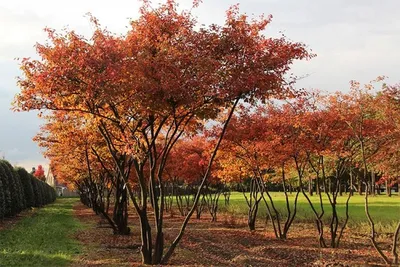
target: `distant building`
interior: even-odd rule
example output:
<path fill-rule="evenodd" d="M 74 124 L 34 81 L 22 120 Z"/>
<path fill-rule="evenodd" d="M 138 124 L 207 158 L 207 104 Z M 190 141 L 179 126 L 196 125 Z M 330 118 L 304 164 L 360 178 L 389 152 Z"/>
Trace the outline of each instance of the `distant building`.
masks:
<path fill-rule="evenodd" d="M 79 196 L 78 192 L 75 190 L 73 190 L 69 189 L 65 183 L 59 183 L 55 177 L 54 182 L 55 180 L 55 186 L 57 193 L 58 196 L 71 197 L 75 197 Z"/>
<path fill-rule="evenodd" d="M 46 178 L 46 183 L 53 187 L 55 186 L 55 179 L 52 173 L 50 168 L 49 168 Z"/>
<path fill-rule="evenodd" d="M 58 196 L 79 196 L 79 194 L 74 190 L 70 190 L 65 183 L 60 183 L 51 171 L 51 168 L 49 168 L 46 178 L 46 183 L 55 188 Z"/>

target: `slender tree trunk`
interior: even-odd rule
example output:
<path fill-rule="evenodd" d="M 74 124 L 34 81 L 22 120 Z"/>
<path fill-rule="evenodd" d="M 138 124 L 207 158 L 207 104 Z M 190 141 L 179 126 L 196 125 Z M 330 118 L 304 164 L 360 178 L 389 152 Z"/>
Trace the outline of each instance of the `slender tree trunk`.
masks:
<path fill-rule="evenodd" d="M 353 195 L 353 190 L 354 189 L 350 188 L 349 194 L 347 198 L 347 200 L 345 206 L 345 213 L 346 215 L 345 220 L 342 226 L 336 242 L 336 247 L 339 247 L 341 238 L 346 227 L 348 222 L 349 216 L 349 203 L 350 199 Z"/>
<path fill-rule="evenodd" d="M 349 171 L 350 179 L 350 184 L 349 193 L 352 197 L 354 193 L 353 192 L 353 185 L 354 187 L 353 180 L 353 175 L 352 168 L 351 166 Z"/>
<path fill-rule="evenodd" d="M 319 176 L 317 176 L 316 181 L 316 194 L 319 195 L 321 194 L 320 185 L 320 180 Z"/>
<path fill-rule="evenodd" d="M 196 219 L 200 220 L 201 219 L 201 215 L 206 205 L 205 196 L 205 194 L 203 194 L 201 201 L 199 203 L 196 208 Z"/>
<path fill-rule="evenodd" d="M 146 208 L 141 211 L 139 215 L 140 219 L 141 235 L 142 244 L 141 249 L 142 263 L 147 264 L 152 264 L 152 245 L 151 232 L 151 228 L 147 218 L 147 213 Z"/>
<path fill-rule="evenodd" d="M 376 194 L 376 190 L 375 192 L 376 184 L 375 186 L 376 180 L 375 172 L 372 169 L 371 174 L 371 192 L 374 197 Z"/>
<path fill-rule="evenodd" d="M 364 173 L 365 189 L 366 190 L 365 195 L 365 205 L 364 203 L 365 213 L 367 218 L 370 225 L 371 233 L 370 239 L 372 244 L 381 257 L 387 265 L 389 264 L 389 260 L 388 259 L 379 247 L 375 239 L 376 235 L 374 222 L 369 212 L 369 204 L 368 199 L 369 191 L 368 193 L 369 188 L 367 176 L 368 172 L 367 165 L 367 161 L 366 161 L 364 144 L 362 140 L 363 139 L 359 139 L 360 143 L 362 160 L 363 160 Z"/>
<path fill-rule="evenodd" d="M 387 196 L 391 197 L 391 188 L 387 180 L 385 180 L 386 194 Z"/>
<path fill-rule="evenodd" d="M 258 210 L 258 204 L 255 204 L 253 208 L 249 210 L 248 222 L 248 226 L 250 231 L 255 231 L 256 227 L 255 228 L 256 222 L 256 221 Z"/>
<path fill-rule="evenodd" d="M 370 239 L 375 249 L 380 255 L 383 260 L 384 260 L 385 264 L 389 264 L 389 262 L 388 258 L 387 258 L 379 247 L 375 239 L 376 236 L 375 227 L 374 221 L 372 219 L 369 212 L 368 194 L 369 192 L 366 192 L 365 195 L 365 213 L 369 222 L 371 231 L 371 234 Z M 366 185 L 366 190 L 368 191 L 368 185 Z"/>
<path fill-rule="evenodd" d="M 236 98 L 225 122 L 220 135 L 218 139 L 217 143 L 212 153 L 205 173 L 199 187 L 192 207 L 185 219 L 176 238 L 174 240 L 163 257 L 161 261 L 163 264 L 167 263 L 177 246 L 183 236 L 188 223 L 195 210 L 197 204 L 200 199 L 201 192 L 203 188 L 206 183 L 211 171 L 211 168 L 215 158 L 220 145 L 225 134 L 227 128 L 235 110 L 238 103 L 240 99 L 240 97 Z"/>
<path fill-rule="evenodd" d="M 258 209 L 259 203 L 262 197 L 262 194 L 259 194 L 259 188 L 255 180 L 257 180 L 254 178 L 250 180 L 249 197 L 247 197 L 244 188 L 242 190 L 244 196 L 249 209 L 248 210 L 248 226 L 250 231 L 254 231 L 256 229 L 255 225 L 258 212 Z"/>
<path fill-rule="evenodd" d="M 285 239 L 287 238 L 287 234 L 294 220 L 297 213 L 297 209 L 298 197 L 300 192 L 300 188 L 298 188 L 295 197 L 293 209 L 293 213 L 291 214 L 289 203 L 288 199 L 286 197 L 286 204 L 288 212 L 288 216 L 286 222 L 285 220 L 284 230 L 283 230 L 281 239 Z"/>
<path fill-rule="evenodd" d="M 273 227 L 274 233 L 276 238 L 279 239 L 282 237 L 282 233 L 279 229 L 279 234 L 275 223 L 275 221 L 272 215 L 271 210 L 267 201 L 265 198 L 264 194 L 262 197 L 266 206 L 267 211 L 266 224 L 268 218 L 270 219 Z"/>
<path fill-rule="evenodd" d="M 398 191 L 398 197 L 400 197 L 400 179 L 398 183 L 397 182 L 398 187 L 396 188 L 398 188 L 397 193 Z"/>
<path fill-rule="evenodd" d="M 217 217 L 218 205 L 221 192 L 218 190 L 217 190 L 214 192 L 213 192 L 208 188 L 207 187 L 206 199 L 208 210 L 212 218 L 211 222 L 215 222 L 217 221 Z"/>
<path fill-rule="evenodd" d="M 397 251 L 397 246 L 399 237 L 400 229 L 400 222 L 399 222 L 396 228 L 393 238 L 392 252 L 393 256 L 394 257 L 393 262 L 395 265 L 399 264 L 399 259 Z"/>
<path fill-rule="evenodd" d="M 309 197 L 306 193 L 303 187 L 302 179 L 303 173 L 301 166 L 298 161 L 296 157 L 294 157 L 294 159 L 296 166 L 297 171 L 299 180 L 299 186 L 301 191 L 303 195 L 306 199 L 309 204 L 310 207 L 314 214 L 315 218 L 315 220 L 319 236 L 319 241 L 320 247 L 326 247 L 326 245 L 323 236 L 323 223 L 321 219 L 312 202 Z M 304 166 L 303 169 L 304 171 Z"/>
<path fill-rule="evenodd" d="M 124 185 L 123 180 L 122 182 L 120 178 L 117 178 L 115 192 L 114 208 L 113 217 L 113 221 L 115 222 L 118 231 L 114 234 L 128 235 L 130 233 L 130 229 L 128 226 L 128 214 L 127 201 L 128 203 L 127 189 Z"/>

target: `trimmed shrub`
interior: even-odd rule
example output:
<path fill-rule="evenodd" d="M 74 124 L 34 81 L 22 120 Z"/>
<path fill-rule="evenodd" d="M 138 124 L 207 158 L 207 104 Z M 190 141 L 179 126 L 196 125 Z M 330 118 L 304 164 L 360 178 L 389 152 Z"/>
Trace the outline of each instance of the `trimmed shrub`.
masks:
<path fill-rule="evenodd" d="M 5 216 L 5 201 L 4 188 L 3 183 L 1 177 L 0 179 L 0 220 L 4 218 Z"/>
<path fill-rule="evenodd" d="M 35 197 L 35 207 L 39 207 L 43 206 L 42 197 L 42 193 L 40 183 L 41 182 L 32 175 L 31 178 L 32 185 Z"/>
<path fill-rule="evenodd" d="M 41 201 L 42 205 L 46 205 L 47 204 L 46 201 L 45 193 L 44 184 L 42 181 L 38 180 L 40 185 L 39 187 L 41 192 L 40 194 L 41 196 Z"/>
<path fill-rule="evenodd" d="M 26 199 L 25 194 L 24 188 L 20 177 L 16 169 L 14 168 L 12 168 L 12 172 L 15 178 L 16 184 L 17 184 L 19 199 L 20 207 L 20 211 L 25 210 L 27 207 Z M 10 167 L 12 167 L 11 164 Z"/>
<path fill-rule="evenodd" d="M 17 211 L 16 206 L 17 208 L 15 201 L 16 201 L 15 194 L 16 189 L 15 187 L 15 183 L 13 177 L 8 168 L 7 165 L 5 165 L 3 161 L 0 161 L 0 170 L 2 178 L 3 183 L 5 187 L 6 192 L 5 195 L 6 199 L 5 216 L 8 217 L 16 215 Z"/>
<path fill-rule="evenodd" d="M 22 168 L 13 168 L 10 163 L 4 160 L 0 160 L 0 220 L 5 217 L 9 217 L 14 216 L 26 208 L 39 207 L 54 202 L 56 198 L 56 190 L 46 183 L 39 180 Z"/>
<path fill-rule="evenodd" d="M 1 163 L 0 166 L 0 178 L 2 181 L 4 196 L 4 215 L 5 217 L 10 216 L 11 212 L 11 194 L 9 182 L 10 184 L 10 182 L 7 177 L 6 173 Z"/>
<path fill-rule="evenodd" d="M 30 208 L 35 206 L 35 200 L 34 193 L 31 180 L 31 174 L 30 174 L 23 168 L 17 168 L 16 171 L 17 171 L 22 184 L 22 186 L 24 190 L 25 199 L 26 203 L 26 208 Z"/>
<path fill-rule="evenodd" d="M 7 177 L 10 182 L 9 185 L 10 185 L 11 203 L 11 216 L 14 216 L 20 212 L 25 208 L 24 205 L 24 199 L 22 186 L 16 172 L 9 162 L 5 161 L 6 160 L 1 160 L 0 163 L 5 171 Z"/>

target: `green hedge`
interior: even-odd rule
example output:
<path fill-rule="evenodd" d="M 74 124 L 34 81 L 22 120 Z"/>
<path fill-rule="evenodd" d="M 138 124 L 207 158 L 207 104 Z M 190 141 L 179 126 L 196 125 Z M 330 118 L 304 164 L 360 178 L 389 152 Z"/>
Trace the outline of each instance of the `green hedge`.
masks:
<path fill-rule="evenodd" d="M 1 190 L 3 191 L 4 195 L 3 204 L 4 208 L 4 212 L 2 215 L 2 217 L 7 217 L 11 215 L 11 205 L 12 201 L 11 200 L 10 181 L 5 170 L 2 163 L 1 165 L 0 163 L 0 178 L 2 181 L 2 186 Z"/>
<path fill-rule="evenodd" d="M 2 219 L 4 217 L 5 213 L 5 194 L 3 188 L 3 182 L 1 176 L 0 179 L 0 219 Z"/>
<path fill-rule="evenodd" d="M 39 180 L 22 168 L 13 168 L 10 163 L 4 160 L 0 160 L 0 219 L 14 216 L 25 209 L 33 207 L 39 207 L 54 202 L 56 198 L 56 191 L 51 186 L 44 182 Z"/>
<path fill-rule="evenodd" d="M 13 216 L 25 209 L 25 198 L 22 187 L 21 182 L 17 173 L 11 165 L 10 163 L 4 160 L 1 160 L 0 163 L 3 167 L 10 182 L 9 187 L 11 195 L 11 216 Z"/>
<path fill-rule="evenodd" d="M 35 205 L 35 197 L 32 184 L 32 179 L 33 179 L 31 174 L 27 172 L 24 168 L 18 168 L 15 170 L 17 170 L 19 177 L 21 181 L 24 192 L 26 203 L 26 207 L 29 208 L 34 207 Z"/>

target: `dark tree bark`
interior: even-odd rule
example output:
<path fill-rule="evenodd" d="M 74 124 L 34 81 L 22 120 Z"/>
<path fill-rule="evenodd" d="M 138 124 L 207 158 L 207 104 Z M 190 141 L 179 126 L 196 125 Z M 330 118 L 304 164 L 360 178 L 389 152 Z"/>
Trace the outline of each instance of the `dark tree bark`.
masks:
<path fill-rule="evenodd" d="M 376 178 L 375 173 L 372 169 L 371 174 L 371 192 L 374 197 L 376 194 Z"/>

